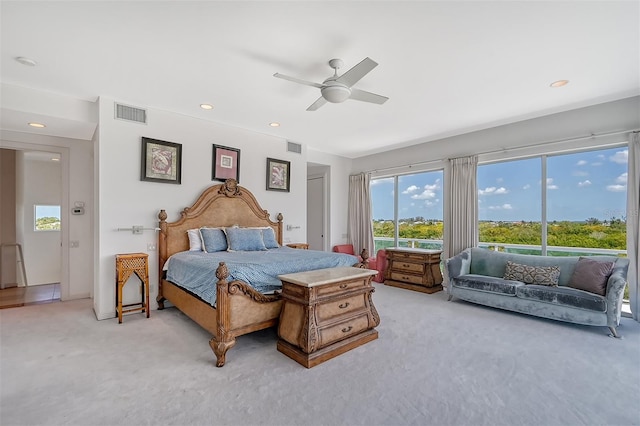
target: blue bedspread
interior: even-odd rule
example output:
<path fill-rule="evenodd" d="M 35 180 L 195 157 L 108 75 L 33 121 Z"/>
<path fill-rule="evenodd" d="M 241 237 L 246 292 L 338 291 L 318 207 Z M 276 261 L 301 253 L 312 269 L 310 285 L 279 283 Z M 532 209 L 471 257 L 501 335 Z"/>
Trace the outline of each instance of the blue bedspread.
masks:
<path fill-rule="evenodd" d="M 302 250 L 285 247 L 263 251 L 231 252 L 224 251 L 212 253 L 189 251 L 174 254 L 168 261 L 166 279 L 188 290 L 214 306 L 216 298 L 216 280 L 215 271 L 221 261 L 226 263 L 229 273 L 228 281 L 241 280 L 251 285 L 258 291 L 262 293 L 268 293 L 282 287 L 277 275 L 342 266 L 351 266 L 359 261 L 357 257 L 352 255 L 339 253 L 310 250 Z"/>

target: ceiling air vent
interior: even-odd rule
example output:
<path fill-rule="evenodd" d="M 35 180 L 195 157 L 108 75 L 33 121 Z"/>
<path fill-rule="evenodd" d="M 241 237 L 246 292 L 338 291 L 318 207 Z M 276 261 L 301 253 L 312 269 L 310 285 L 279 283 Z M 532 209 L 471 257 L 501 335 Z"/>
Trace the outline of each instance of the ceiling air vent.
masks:
<path fill-rule="evenodd" d="M 146 110 L 139 108 L 134 107 L 121 104 L 115 103 L 115 118 L 118 119 L 136 122 L 146 124 L 147 120 Z"/>
<path fill-rule="evenodd" d="M 294 152 L 300 154 L 301 154 L 302 149 L 301 144 L 296 143 L 288 141 L 287 142 L 287 151 L 290 152 Z"/>

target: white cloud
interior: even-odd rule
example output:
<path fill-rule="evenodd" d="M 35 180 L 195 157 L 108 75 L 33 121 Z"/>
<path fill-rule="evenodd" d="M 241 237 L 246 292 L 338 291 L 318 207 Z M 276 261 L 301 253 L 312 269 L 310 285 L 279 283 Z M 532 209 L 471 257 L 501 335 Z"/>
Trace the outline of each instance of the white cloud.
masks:
<path fill-rule="evenodd" d="M 393 184 L 393 178 L 383 178 L 379 179 L 374 179 L 370 180 L 370 186 L 375 186 L 381 184 Z"/>
<path fill-rule="evenodd" d="M 424 189 L 431 190 L 435 190 L 440 188 L 440 179 L 437 179 L 434 184 L 430 185 L 428 184 L 424 186 Z"/>
<path fill-rule="evenodd" d="M 626 185 L 628 180 L 628 173 L 626 172 L 616 178 L 616 183 L 624 185 Z"/>
<path fill-rule="evenodd" d="M 513 208 L 511 204 L 505 203 L 506 204 L 495 206 L 490 206 L 489 209 L 492 210 L 512 210 Z"/>
<path fill-rule="evenodd" d="M 586 181 L 580 182 L 578 183 L 578 187 L 582 187 L 589 186 L 592 184 L 589 180 L 584 180 Z"/>
<path fill-rule="evenodd" d="M 434 191 L 428 189 L 423 191 L 423 192 L 419 194 L 415 194 L 411 196 L 411 199 L 417 199 L 421 200 L 428 199 L 432 199 L 436 197 L 436 195 Z"/>
<path fill-rule="evenodd" d="M 532 186 L 529 184 L 525 184 L 522 189 L 526 190 L 530 188 Z"/>
<path fill-rule="evenodd" d="M 416 185 L 412 185 L 407 188 L 407 189 L 402 192 L 402 194 L 409 194 L 414 192 L 419 189 Z"/>
<path fill-rule="evenodd" d="M 614 192 L 622 192 L 626 191 L 626 185 L 621 185 L 617 184 L 615 185 L 609 185 L 605 188 L 609 191 Z"/>
<path fill-rule="evenodd" d="M 509 193 L 509 192 L 506 188 L 502 187 L 498 188 L 494 187 L 488 187 L 483 190 L 482 189 L 478 190 L 478 195 L 493 195 L 491 194 L 501 195 Z"/>
<path fill-rule="evenodd" d="M 587 164 L 588 162 L 585 160 L 580 160 L 575 164 L 578 166 L 582 166 Z"/>
<path fill-rule="evenodd" d="M 436 190 L 440 189 L 440 179 L 437 179 L 434 184 L 428 184 L 424 185 L 423 189 L 424 189 L 422 193 L 415 193 L 419 188 L 414 185 L 410 186 L 403 194 L 412 194 L 410 199 L 419 200 L 433 200 L 436 196 Z"/>
<path fill-rule="evenodd" d="M 547 185 L 547 189 L 554 190 L 559 188 L 557 185 L 553 184 L 553 178 L 547 178 L 546 181 Z"/>
<path fill-rule="evenodd" d="M 572 171 L 572 176 L 580 177 L 584 177 L 589 175 L 590 174 L 584 171 L 574 171 L 573 173 Z"/>
<path fill-rule="evenodd" d="M 622 164 L 627 164 L 628 160 L 628 149 L 624 149 L 626 150 L 616 152 L 614 155 L 609 157 L 609 160 L 615 163 Z"/>
<path fill-rule="evenodd" d="M 504 180 L 504 178 L 500 177 L 496 179 L 497 184 L 498 183 L 502 183 Z"/>

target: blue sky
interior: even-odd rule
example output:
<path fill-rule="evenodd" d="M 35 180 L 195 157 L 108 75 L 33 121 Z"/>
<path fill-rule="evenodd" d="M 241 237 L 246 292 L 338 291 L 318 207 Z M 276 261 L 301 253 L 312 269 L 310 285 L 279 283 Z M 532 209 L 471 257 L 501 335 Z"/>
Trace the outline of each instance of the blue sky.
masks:
<path fill-rule="evenodd" d="M 557 220 L 582 221 L 592 217 L 602 220 L 625 217 L 626 199 L 627 157 L 629 150 L 625 147 L 547 157 L 547 221 Z M 478 166 L 479 220 L 512 221 L 541 221 L 541 209 L 542 169 L 540 157 Z M 442 185 L 443 175 L 442 170 L 399 177 L 399 218 L 422 216 L 427 219 L 442 219 L 443 191 Z M 393 219 L 393 178 L 372 180 L 373 214 L 374 219 Z"/>
<path fill-rule="evenodd" d="M 37 205 L 35 211 L 35 220 L 44 217 L 55 217 L 60 218 L 60 206 L 48 205 Z"/>

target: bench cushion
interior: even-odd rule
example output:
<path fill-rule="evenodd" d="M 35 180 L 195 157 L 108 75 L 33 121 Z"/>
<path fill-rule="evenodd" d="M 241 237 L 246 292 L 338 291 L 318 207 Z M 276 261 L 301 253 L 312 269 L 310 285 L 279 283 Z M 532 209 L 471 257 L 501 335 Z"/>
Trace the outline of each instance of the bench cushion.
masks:
<path fill-rule="evenodd" d="M 519 298 L 548 303 L 561 306 L 565 306 L 599 312 L 606 312 L 607 308 L 607 303 L 605 297 L 577 289 L 566 287 L 553 287 L 538 285 L 523 285 L 516 288 L 516 296 Z"/>
<path fill-rule="evenodd" d="M 524 286 L 524 284 L 518 281 L 505 280 L 501 278 L 474 274 L 467 274 L 456 277 L 453 281 L 453 285 L 460 288 L 465 288 L 499 294 L 509 296 L 515 296 L 517 287 Z"/>

